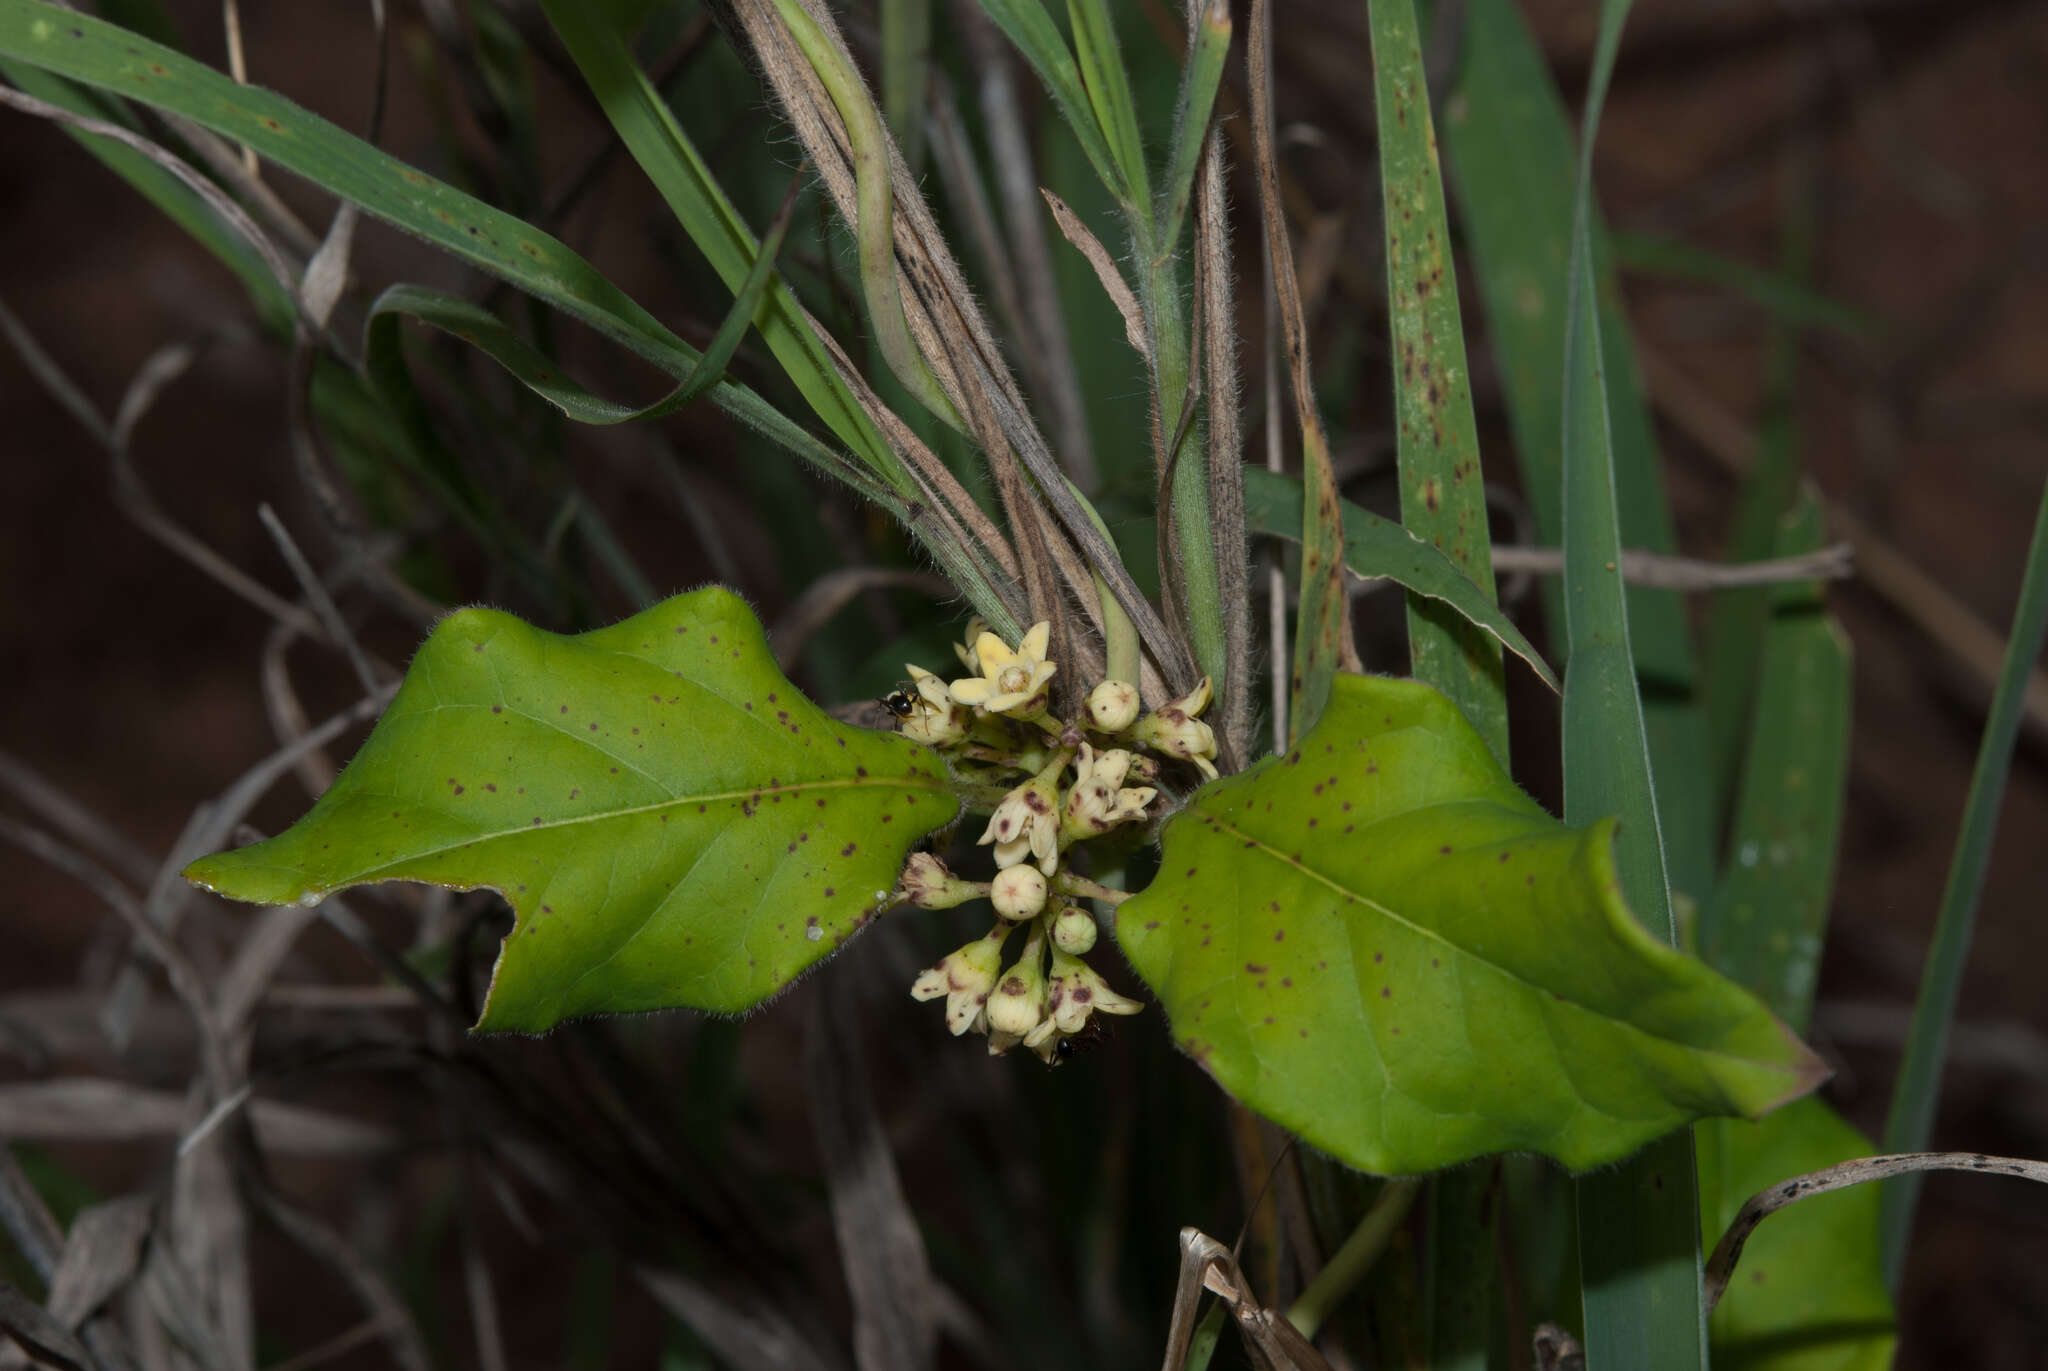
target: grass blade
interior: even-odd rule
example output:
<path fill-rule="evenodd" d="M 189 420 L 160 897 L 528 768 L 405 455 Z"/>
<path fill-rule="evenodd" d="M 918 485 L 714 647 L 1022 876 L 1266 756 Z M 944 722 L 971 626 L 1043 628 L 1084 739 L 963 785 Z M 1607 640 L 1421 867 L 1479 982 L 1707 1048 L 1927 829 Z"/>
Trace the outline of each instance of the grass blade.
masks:
<path fill-rule="evenodd" d="M 1185 64 L 1168 163 L 1162 180 L 1156 220 L 1158 243 L 1169 248 L 1177 245 L 1193 191 L 1195 177 L 1209 133 L 1212 115 L 1232 36 L 1232 27 L 1227 0 L 1204 0 Z"/>
<path fill-rule="evenodd" d="M 740 291 L 760 251 L 750 232 L 636 62 L 623 37 L 597 7 L 561 0 L 544 0 L 548 17 L 621 139 L 729 289 Z M 819 415 L 848 446 L 901 490 L 905 487 L 893 477 L 901 467 L 837 372 L 790 289 L 775 278 L 756 322 L 772 352 Z"/>
<path fill-rule="evenodd" d="M 1931 1133 L 1949 1032 L 1954 1014 L 2031 671 L 2048 637 L 2048 487 L 2044 487 L 2000 680 L 1984 732 L 1953 858 L 1884 1134 L 1883 1149 L 1889 1153 L 1924 1150 Z M 1921 1181 L 1915 1174 L 1886 1182 L 1882 1220 L 1885 1271 L 1890 1286 L 1899 1289 Z"/>
<path fill-rule="evenodd" d="M 1511 431 L 1541 541 L 1562 542 L 1562 354 L 1573 221 L 1574 137 L 1570 119 L 1540 50 L 1513 0 L 1470 0 L 1465 17 L 1462 65 L 1441 133 L 1507 399 Z M 1659 799 L 1669 875 L 1674 887 L 1702 900 L 1712 890 L 1717 803 L 1709 787 L 1705 730 L 1695 698 L 1696 673 L 1683 602 L 1671 592 L 1631 585 L 1626 601 L 1651 758 L 1660 782 Z M 1653 425 L 1595 206 L 1588 206 L 1616 494 L 1624 545 L 1666 555 L 1676 551 L 1675 532 L 1664 490 Z M 1565 621 L 1562 583 L 1543 588 L 1549 621 L 1555 626 Z"/>
<path fill-rule="evenodd" d="M 1413 0 L 1371 0 L 1368 6 L 1380 172 L 1401 516 L 1406 530 L 1435 545 L 1490 610 L 1495 598 L 1484 487 L 1429 89 Z M 1425 1325 L 1431 1365 L 1442 1371 L 1486 1365 L 1495 1270 L 1491 1167 L 1467 1167 L 1433 1178 L 1429 1186 Z M 1501 644 L 1464 612 L 1443 601 L 1409 594 L 1406 617 L 1412 675 L 1440 689 L 1457 705 L 1498 759 L 1508 759 L 1508 721 Z"/>
<path fill-rule="evenodd" d="M 1816 290 L 1799 276 L 1762 269 L 1677 239 L 1647 234 L 1617 232 L 1610 240 L 1614 260 L 1623 270 L 1713 286 L 1747 299 L 1783 326 L 1826 330 L 1850 341 L 1869 342 L 1884 329 L 1879 319 Z"/>
<path fill-rule="evenodd" d="M 1328 446 L 1314 392 L 1306 325 L 1275 165 L 1271 107 L 1270 0 L 1253 0 L 1248 58 L 1257 178 L 1269 257 L 1302 438 L 1304 485 L 1300 593 L 1289 694 L 1289 743 L 1309 731 L 1321 715 L 1339 665 L 1355 661 L 1343 575 L 1344 538 L 1341 505 Z"/>
<path fill-rule="evenodd" d="M 1850 643 L 1825 610 L 1818 582 L 1781 586 L 1762 636 L 1762 665 L 1742 784 L 1729 841 L 1730 861 L 1713 899 L 1701 912 L 1700 955 L 1763 1000 L 1793 1031 L 1802 1031 L 1808 1021 L 1828 916 L 1848 772 L 1851 677 Z M 1826 536 L 1819 503 L 1810 496 L 1782 521 L 1775 551 L 1787 556 L 1819 547 Z"/>
<path fill-rule="evenodd" d="M 1499 606 L 1438 549 L 1407 528 L 1345 500 L 1340 504 L 1344 535 L 1344 564 L 1360 578 L 1393 580 L 1412 594 L 1438 602 L 1518 656 L 1554 691 L 1561 687 L 1547 662 Z M 1249 532 L 1298 542 L 1303 525 L 1302 484 L 1298 478 L 1249 467 L 1244 472 L 1246 519 Z"/>
<path fill-rule="evenodd" d="M 1402 523 L 1435 545 L 1490 599 L 1494 594 L 1483 482 L 1429 96 L 1412 0 L 1372 0 L 1369 7 L 1385 236 Z M 1507 754 L 1507 718 L 1499 644 L 1439 604 L 1411 599 L 1407 613 L 1412 673 L 1449 695 L 1500 758 Z"/>
<path fill-rule="evenodd" d="M 187 117 L 394 225 L 552 305 L 658 365 L 681 349 L 696 360 L 680 339 L 565 245 L 528 224 L 420 172 L 272 92 L 241 84 L 203 65 L 87 16 L 33 0 L 0 8 L 0 55 Z M 785 363 L 829 427 L 875 470 L 894 479 L 896 460 L 825 363 L 807 378 L 808 354 Z M 725 264 L 735 287 L 743 280 L 753 261 L 752 243 L 735 222 Z M 740 388 L 721 386 L 712 395 L 723 408 Z M 784 287 L 776 286 L 769 297 L 795 308 Z"/>
<path fill-rule="evenodd" d="M 288 331 L 297 311 L 287 291 L 243 238 L 224 225 L 202 198 L 162 167 L 125 145 L 84 134 L 66 124 L 64 128 L 82 147 L 169 217 L 179 228 L 230 269 L 249 292 L 266 325 Z M 69 81 L 20 61 L 0 61 L 0 76 L 23 91 L 60 108 L 93 118 L 118 119 L 123 111 L 118 101 L 92 97 Z"/>
<path fill-rule="evenodd" d="M 1110 13 L 1102 0 L 1068 0 L 1068 12 L 1081 78 L 1110 153 L 1116 163 L 1131 202 L 1140 217 L 1150 220 L 1150 191 L 1141 132 L 1126 70 Z"/>
<path fill-rule="evenodd" d="M 981 7 L 1019 50 L 1045 84 L 1059 110 L 1103 182 L 1127 207 L 1135 204 L 1134 188 L 1124 180 L 1119 164 L 1103 134 L 1073 53 L 1040 0 L 978 0 Z"/>
<path fill-rule="evenodd" d="M 1630 906 L 1650 933 L 1676 943 L 1648 746 L 1619 564 L 1621 542 L 1614 450 L 1595 290 L 1591 226 L 1591 152 L 1629 0 L 1605 0 L 1582 126 L 1565 339 L 1563 412 L 1565 603 L 1569 649 L 1563 709 L 1566 820 L 1575 824 L 1618 813 L 1622 826 L 1616 842 L 1616 867 Z M 1612 1170 L 1578 1180 L 1585 1345 L 1588 1366 L 1703 1371 L 1707 1363 L 1694 1152 L 1690 1130 L 1679 1130 Z"/>
<path fill-rule="evenodd" d="M 920 173 L 923 162 L 925 134 L 925 95 L 929 82 L 931 0 L 882 0 L 880 14 L 882 44 L 881 79 L 885 117 L 913 177 Z"/>

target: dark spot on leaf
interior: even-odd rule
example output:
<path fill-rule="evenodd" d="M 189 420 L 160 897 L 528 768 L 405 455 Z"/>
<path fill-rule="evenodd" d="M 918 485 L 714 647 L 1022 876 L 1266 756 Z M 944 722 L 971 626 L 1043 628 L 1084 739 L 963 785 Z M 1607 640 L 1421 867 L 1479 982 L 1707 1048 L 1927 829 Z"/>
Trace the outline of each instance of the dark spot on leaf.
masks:
<path fill-rule="evenodd" d="M 827 897 L 831 897 L 835 895 L 835 888 L 827 886 L 824 890 L 823 894 Z"/>
<path fill-rule="evenodd" d="M 1373 960 L 1376 964 L 1384 961 L 1384 952 L 1376 951 L 1373 956 Z"/>
<path fill-rule="evenodd" d="M 1389 987 L 1383 986 L 1379 996 L 1383 999 L 1389 999 L 1392 995 Z"/>
<path fill-rule="evenodd" d="M 1255 975 L 1259 975 L 1267 973 L 1268 967 L 1247 961 L 1245 964 L 1245 970 L 1248 974 Z"/>
<path fill-rule="evenodd" d="M 492 713 L 497 714 L 501 714 L 503 711 L 503 705 L 494 705 L 492 708 Z"/>

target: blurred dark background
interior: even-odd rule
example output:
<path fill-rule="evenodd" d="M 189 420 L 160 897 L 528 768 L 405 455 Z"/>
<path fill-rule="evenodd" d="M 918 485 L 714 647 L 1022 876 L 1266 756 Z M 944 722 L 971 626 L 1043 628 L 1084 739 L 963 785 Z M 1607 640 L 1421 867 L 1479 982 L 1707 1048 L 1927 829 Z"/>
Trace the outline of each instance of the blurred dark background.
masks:
<path fill-rule="evenodd" d="M 1855 736 L 1839 888 L 1812 1041 L 1838 1068 L 1827 1097 L 1868 1134 L 1879 1131 L 1990 693 L 1983 667 L 1953 650 L 1961 614 L 2006 632 L 2048 449 L 2048 6 L 1991 0 L 1642 1 L 1628 28 L 1597 157 L 1599 193 L 1616 231 L 1680 240 L 1761 269 L 1775 262 L 1790 194 L 1811 209 L 1814 288 L 1880 326 L 1860 341 L 1821 328 L 1801 332 L 1796 441 L 1814 483 L 1864 527 L 1888 575 L 1844 583 L 1829 597 L 1856 650 Z M 0 349 L 2 599 L 0 603 L 0 745 L 155 858 L 169 850 L 191 812 L 275 746 L 256 669 L 269 623 L 138 530 L 113 503 L 106 458 L 8 349 Z M 225 557 L 287 596 L 296 588 L 255 513 L 265 500 L 318 556 L 326 555 L 288 454 L 286 355 L 259 338 L 237 282 L 59 131 L 0 112 L 0 299 L 104 412 L 158 348 L 207 334 L 220 340 L 158 400 L 136 434 L 136 460 L 167 510 Z M 1935 1146 L 2048 1157 L 2048 934 L 2048 691 L 2035 690 L 1984 895 Z M 1936 1176 L 1927 1186 L 1902 1309 L 1901 1367 L 2021 1368 L 2048 1363 L 2048 1197 L 2019 1183 Z M 1767 314 L 1740 292 L 1641 267 L 1623 276 L 1649 373 L 1684 551 L 1716 555 L 1735 489 L 1724 459 L 1753 433 L 1763 402 Z M 630 438 L 579 437 L 576 469 L 666 592 L 737 571 L 742 587 L 770 615 L 800 590 L 775 555 L 773 522 L 715 418 L 690 414 L 664 425 L 730 540 L 722 567 L 635 464 Z M 1278 9 L 1279 117 L 1298 133 L 1288 157 L 1322 213 L 1342 216 L 1339 256 L 1365 259 L 1377 227 L 1363 0 L 1283 0 Z M 29 1023 L 105 968 L 107 917 L 91 892 L 36 859 L 10 851 L 0 908 L 0 1017 Z M 363 127 L 374 51 L 365 5 L 334 0 L 242 5 L 250 75 L 353 130 Z M 562 235 L 688 338 L 715 324 L 724 302 L 682 298 L 655 198 L 623 157 L 612 163 Z M 771 1083 L 814 989 L 808 985 L 749 1024 L 741 1061 L 766 1101 L 751 1137 L 795 1178 L 818 1166 L 800 1109 Z M 446 175 L 449 95 L 423 79 L 421 16 L 396 6 L 387 149 Z M 537 144 L 554 185 L 605 137 L 595 114 L 543 65 Z M 464 285 L 462 270 L 388 229 L 365 224 L 354 261 L 362 280 Z M 1582 91 L 1596 6 L 1545 0 L 1527 6 L 1572 102 Z M 284 1297 L 258 1276 L 264 1327 L 293 1349 L 344 1322 L 342 1296 Z M 142 1150 L 111 1143 L 64 1149 L 66 1164 L 111 1193 L 147 1169 Z M 1358 347 L 1353 413 L 1332 417 L 1363 448 L 1386 405 L 1383 359 Z M 353 697 L 340 661 L 298 648 L 299 681 L 315 720 Z M 300 950 L 313 974 L 346 984 L 376 979 L 350 947 L 316 928 Z M 560 1288 L 526 1303 L 513 1269 L 506 1306 L 543 1349 L 561 1347 Z M 171 5 L 190 53 L 226 65 L 219 9 L 197 1 Z M 787 164 L 794 156 L 759 96 L 734 107 L 735 126 Z M 1481 348 L 1472 361 L 1483 435 L 1504 442 L 1499 395 Z M 364 625 L 366 641 L 393 663 L 410 653 L 412 629 L 385 614 Z M 90 1060 L 30 1063 L 0 1040 L 0 1075 L 86 1073 Z M 331 208 L 287 175 L 267 178 L 317 231 Z M 1379 312 L 1337 273 L 1321 318 Z M 288 778 L 254 817 L 274 829 L 304 802 Z M 293 1184 L 343 1205 L 344 1187 L 309 1162 Z M 620 1366 L 647 1335 L 627 1318 L 615 1333 Z M 387 1161 L 395 1208 L 419 1181 Z M 656 391 L 631 367 L 609 393 Z M 486 135 L 457 112 L 452 123 L 473 149 Z M 1134 16 L 1125 44 L 1157 41 Z M 1230 1205 L 1189 1222 L 1234 1224 Z"/>

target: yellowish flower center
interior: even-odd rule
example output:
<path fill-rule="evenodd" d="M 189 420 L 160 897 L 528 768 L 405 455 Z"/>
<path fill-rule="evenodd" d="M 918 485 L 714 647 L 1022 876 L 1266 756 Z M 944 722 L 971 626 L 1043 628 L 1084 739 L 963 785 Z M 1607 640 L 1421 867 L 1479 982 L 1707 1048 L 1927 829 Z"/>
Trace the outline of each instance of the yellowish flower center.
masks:
<path fill-rule="evenodd" d="M 998 693 L 1005 694 L 1019 693 L 1027 690 L 1031 682 L 1031 673 L 1022 666 L 1014 664 L 1003 668 L 997 673 L 995 682 Z"/>

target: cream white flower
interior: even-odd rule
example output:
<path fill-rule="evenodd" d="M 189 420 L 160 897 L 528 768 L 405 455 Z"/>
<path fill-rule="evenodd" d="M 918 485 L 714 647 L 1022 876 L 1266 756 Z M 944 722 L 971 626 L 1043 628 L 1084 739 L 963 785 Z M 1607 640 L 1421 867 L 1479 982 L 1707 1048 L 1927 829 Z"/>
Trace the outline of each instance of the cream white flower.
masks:
<path fill-rule="evenodd" d="M 915 999 L 923 1001 L 946 996 L 946 1024 L 956 1037 L 970 1030 L 987 1031 L 985 1006 L 997 981 L 1003 942 L 1008 932 L 1007 926 L 1000 925 L 986 936 L 957 950 L 920 975 L 910 991 Z"/>
<path fill-rule="evenodd" d="M 1077 768 L 1077 777 L 1066 798 L 1063 810 L 1063 836 L 1070 842 L 1094 837 L 1117 825 L 1144 817 L 1145 808 L 1158 793 L 1152 787 L 1119 788 L 1131 765 L 1131 753 L 1117 748 L 1097 754 L 1084 742 Z"/>
<path fill-rule="evenodd" d="M 1033 626 L 1014 651 L 992 632 L 983 631 L 976 640 L 974 650 L 980 674 L 952 681 L 949 688 L 952 700 L 994 714 L 1009 714 L 1027 719 L 1043 711 L 1057 664 L 1045 660 L 1051 626 L 1043 621 Z"/>
<path fill-rule="evenodd" d="M 989 629 L 986 622 L 980 615 L 973 615 L 969 620 L 965 630 L 963 641 L 952 644 L 953 651 L 965 670 L 972 673 L 978 670 L 979 665 L 975 657 L 974 647 L 980 636 Z"/>
<path fill-rule="evenodd" d="M 1047 884 L 1045 878 L 1035 866 L 1020 863 L 1000 871 L 991 883 L 991 899 L 998 914 L 1012 923 L 1036 917 L 1044 908 L 1047 896 Z"/>
<path fill-rule="evenodd" d="M 915 741 L 942 748 L 966 737 L 972 721 L 970 712 L 952 699 L 946 681 L 914 664 L 905 663 L 905 668 L 911 676 L 916 690 L 917 699 L 911 713 L 901 724 L 901 732 Z"/>
<path fill-rule="evenodd" d="M 999 803 L 979 844 L 994 844 L 997 867 L 1007 869 L 1035 856 L 1043 873 L 1049 876 L 1057 869 L 1060 822 L 1058 793 L 1052 782 L 1041 776 L 1015 788 Z"/>
<path fill-rule="evenodd" d="M 1091 726 L 1100 731 L 1119 734 L 1130 728 L 1140 714 L 1140 698 L 1138 688 L 1127 682 L 1107 678 L 1097 685 L 1088 697 L 1086 708 Z"/>
<path fill-rule="evenodd" d="M 1097 1012 L 1128 1016 L 1142 1011 L 1142 1003 L 1122 996 L 1111 989 L 1099 974 L 1077 957 L 1056 949 L 1051 954 L 1052 968 L 1045 990 L 1043 1017 L 1021 1041 L 1050 1062 L 1059 1039 L 1072 1037 L 1085 1029 L 1091 1015 Z"/>
<path fill-rule="evenodd" d="M 1212 729 L 1198 718 L 1212 700 L 1212 683 L 1206 675 L 1197 687 L 1187 695 L 1138 720 L 1133 736 L 1140 743 L 1166 755 L 1193 762 L 1211 780 L 1219 775 L 1215 765 L 1216 743 Z"/>

